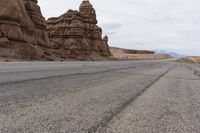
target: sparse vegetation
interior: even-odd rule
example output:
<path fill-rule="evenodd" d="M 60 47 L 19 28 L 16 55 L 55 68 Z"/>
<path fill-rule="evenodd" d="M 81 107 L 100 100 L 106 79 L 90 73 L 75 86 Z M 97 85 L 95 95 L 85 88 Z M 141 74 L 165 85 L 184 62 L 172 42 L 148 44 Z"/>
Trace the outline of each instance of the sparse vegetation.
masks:
<path fill-rule="evenodd" d="M 189 57 L 185 57 L 178 60 L 177 62 L 184 63 L 200 63 L 200 57 L 198 56 L 187 56 Z"/>

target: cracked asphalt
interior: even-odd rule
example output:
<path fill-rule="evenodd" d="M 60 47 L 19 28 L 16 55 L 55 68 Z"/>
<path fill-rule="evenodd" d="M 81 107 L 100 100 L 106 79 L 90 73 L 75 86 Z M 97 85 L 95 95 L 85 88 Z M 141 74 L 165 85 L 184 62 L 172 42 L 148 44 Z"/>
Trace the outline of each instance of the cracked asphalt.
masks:
<path fill-rule="evenodd" d="M 157 60 L 155 61 L 125 61 L 81 62 L 28 62 L 0 63 L 0 133 L 96 133 L 187 133 L 200 133 L 200 77 L 194 71 L 198 69 L 197 65 L 182 64 L 174 62 L 174 60 Z"/>

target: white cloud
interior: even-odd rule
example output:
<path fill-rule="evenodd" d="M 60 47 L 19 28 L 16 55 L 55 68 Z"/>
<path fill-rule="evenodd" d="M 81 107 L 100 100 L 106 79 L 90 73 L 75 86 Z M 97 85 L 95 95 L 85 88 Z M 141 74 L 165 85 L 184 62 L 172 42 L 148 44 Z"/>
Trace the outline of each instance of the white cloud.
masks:
<path fill-rule="evenodd" d="M 91 2 L 94 6 L 96 10 L 98 19 L 99 21 L 99 25 L 103 27 L 104 34 L 108 34 L 110 39 L 110 45 L 115 46 L 129 48 L 133 48 L 157 50 L 167 50 L 184 54 L 193 54 L 200 55 L 200 7 L 199 9 L 200 1 L 198 0 L 125 0 L 111 0 L 107 1 L 95 0 L 91 0 Z M 38 0 L 45 17 L 49 17 L 58 16 L 64 13 L 69 9 L 78 9 L 79 6 L 82 0 L 61 0 L 53 1 L 49 2 L 49 0 Z"/>

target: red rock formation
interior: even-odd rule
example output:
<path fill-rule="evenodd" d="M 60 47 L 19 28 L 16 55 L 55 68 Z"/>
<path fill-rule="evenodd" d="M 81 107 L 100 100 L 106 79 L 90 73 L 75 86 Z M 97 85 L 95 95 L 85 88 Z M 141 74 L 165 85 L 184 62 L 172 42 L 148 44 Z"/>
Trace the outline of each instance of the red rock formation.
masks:
<path fill-rule="evenodd" d="M 83 60 L 95 58 L 97 56 L 109 56 L 110 54 L 107 37 L 102 38 L 102 29 L 95 24 L 97 24 L 96 15 L 95 11 L 92 5 L 87 1 L 83 1 L 80 7 L 79 12 L 77 11 L 69 10 L 68 12 L 57 18 L 52 18 L 48 20 L 48 35 L 47 32 L 47 23 L 42 15 L 40 8 L 37 4 L 38 0 L 0 0 L 0 57 L 6 58 L 28 60 L 45 60 L 50 59 L 50 60 L 71 58 L 78 59 L 83 59 Z M 50 36 L 51 42 L 49 39 Z"/>
<path fill-rule="evenodd" d="M 45 19 L 42 15 L 40 8 L 37 4 L 37 0 L 24 0 L 25 4 L 25 8 L 28 14 L 28 15 L 32 21 L 35 29 L 34 28 L 35 32 L 35 38 L 37 42 L 38 45 L 44 45 L 42 46 L 50 45 L 49 39 L 47 34 L 46 31 L 47 24 Z"/>
<path fill-rule="evenodd" d="M 1 0 L 0 3 L 0 56 L 11 58 L 30 59 L 41 59 L 42 57 L 43 51 L 41 47 L 39 46 L 48 46 L 49 42 L 49 39 L 47 35 L 45 30 L 46 28 L 46 23 L 44 18 L 42 17 L 39 6 L 37 4 L 37 0 Z"/>
<path fill-rule="evenodd" d="M 68 57 L 77 59 L 86 58 L 91 58 L 97 55 L 98 56 L 104 56 L 106 57 L 111 55 L 109 50 L 108 43 L 108 38 L 107 36 L 102 39 L 102 29 L 96 25 L 97 23 L 96 15 L 95 11 L 93 7 L 89 2 L 90 1 L 83 1 L 81 5 L 80 6 L 79 11 L 70 10 L 68 11 L 64 14 L 59 17 L 57 17 L 51 18 L 47 20 L 48 25 L 47 27 L 49 36 L 53 44 L 53 48 L 59 50 L 57 51 L 62 51 L 62 53 L 58 52 L 57 52 L 61 57 L 66 58 Z"/>

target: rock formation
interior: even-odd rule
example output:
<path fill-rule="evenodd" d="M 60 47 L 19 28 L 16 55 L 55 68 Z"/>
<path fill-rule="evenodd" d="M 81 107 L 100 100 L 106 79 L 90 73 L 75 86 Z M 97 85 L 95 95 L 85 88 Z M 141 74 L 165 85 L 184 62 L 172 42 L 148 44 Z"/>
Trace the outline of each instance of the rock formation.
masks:
<path fill-rule="evenodd" d="M 28 15 L 31 19 L 33 23 L 35 30 L 34 28 L 35 36 L 35 37 L 37 45 L 43 46 L 47 46 L 50 45 L 49 39 L 47 34 L 46 31 L 47 24 L 45 19 L 42 15 L 40 8 L 37 4 L 37 0 L 24 0 L 25 4 L 25 8 L 28 14 Z"/>
<path fill-rule="evenodd" d="M 24 59 L 28 60 L 35 59 L 41 59 L 43 54 L 42 46 L 43 47 L 47 46 L 51 43 L 49 43 L 49 39 L 45 30 L 46 30 L 46 23 L 41 13 L 40 8 L 37 4 L 37 0 L 0 0 L 0 57 L 5 57 L 19 59 Z"/>
<path fill-rule="evenodd" d="M 97 26 L 97 22 L 95 10 L 89 1 L 84 0 L 80 6 L 79 11 L 73 10 L 69 10 L 65 13 L 59 17 L 49 18 L 47 22 L 48 26 L 47 27 L 49 37 L 53 44 L 53 48 L 55 52 L 57 48 L 57 53 L 60 57 L 65 58 L 69 57 L 72 58 L 78 59 L 87 58 L 92 58 L 96 56 L 103 56 L 107 57 L 111 55 L 108 44 L 108 38 L 106 35 L 102 40 L 102 30 L 101 28 Z M 53 53 L 56 54 L 56 52 Z"/>
<path fill-rule="evenodd" d="M 55 18 L 50 18 L 48 21 L 48 29 L 47 27 L 47 23 L 42 14 L 39 6 L 37 5 L 38 1 L 36 0 L 0 0 L 0 57 L 6 58 L 28 60 L 46 60 L 65 59 L 69 58 L 85 60 L 103 56 L 107 57 L 111 55 L 110 54 L 108 43 L 108 38 L 106 35 L 102 40 L 102 29 L 97 26 L 96 14 L 94 9 L 92 5 L 87 1 L 83 1 L 80 7 L 79 12 L 71 10 L 59 17 Z"/>

